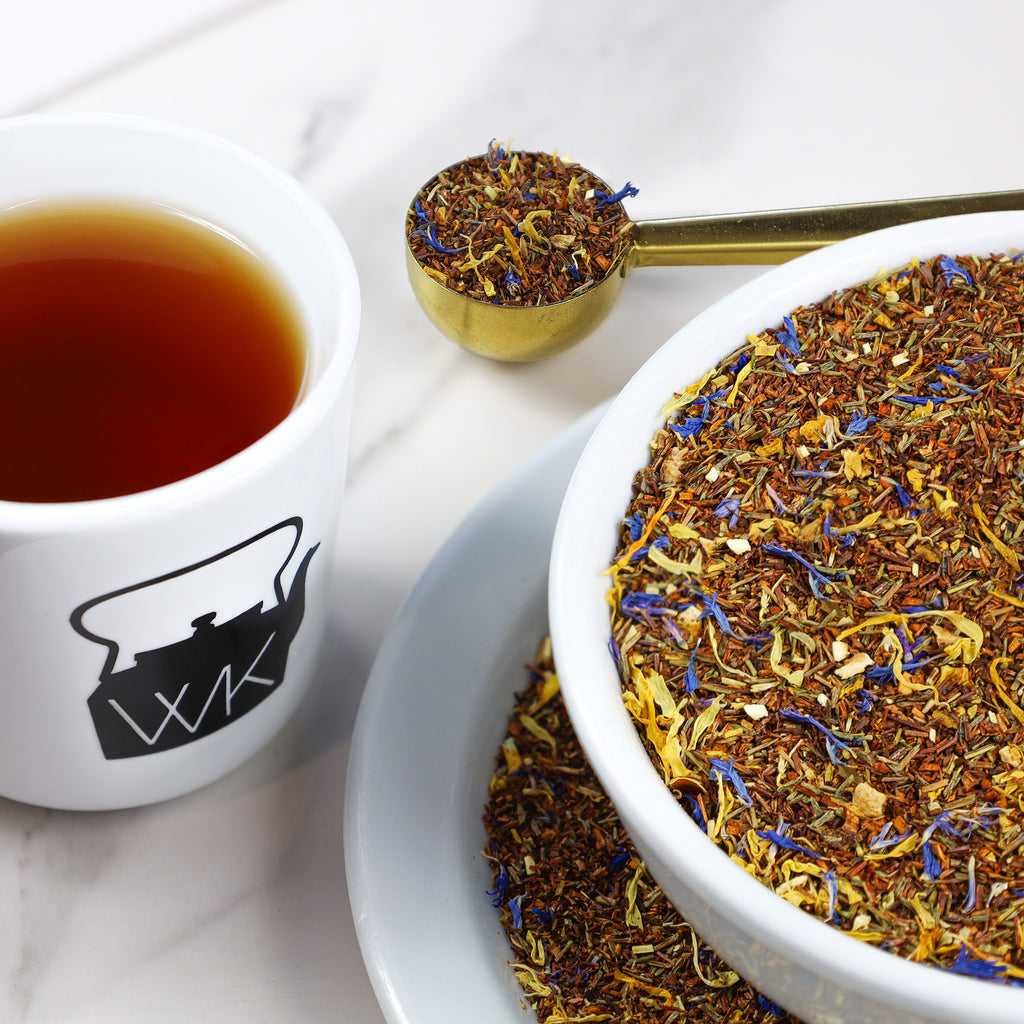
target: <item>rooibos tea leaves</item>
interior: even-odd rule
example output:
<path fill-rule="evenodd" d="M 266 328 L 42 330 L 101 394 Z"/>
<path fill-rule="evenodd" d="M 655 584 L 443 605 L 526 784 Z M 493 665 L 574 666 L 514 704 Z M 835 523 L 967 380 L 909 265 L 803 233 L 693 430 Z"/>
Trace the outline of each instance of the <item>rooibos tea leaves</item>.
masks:
<path fill-rule="evenodd" d="M 305 343 L 297 317 L 281 285 L 260 258 L 241 243 L 207 225 L 165 208 L 90 204 L 29 204 L 0 214 L 0 438 L 0 499 L 49 502 L 103 498 L 146 490 L 189 476 L 220 462 L 254 442 L 287 416 L 301 391 L 306 365 Z"/>
<path fill-rule="evenodd" d="M 615 194 L 598 178 L 579 165 L 541 152 L 516 152 L 492 143 L 484 155 L 462 161 L 441 172 L 421 189 L 407 215 L 406 232 L 411 250 L 424 272 L 451 290 L 479 300 L 504 305 L 542 305 L 562 301 L 591 289 L 613 269 L 628 242 L 629 223 L 620 201 L 638 192 L 630 183 Z"/>
<path fill-rule="evenodd" d="M 498 759 L 485 817 L 494 882 L 491 896 L 515 955 L 514 971 L 538 1020 L 546 1022 L 620 1021 L 635 1024 L 770 1024 L 797 1024 L 795 1019 L 752 989 L 696 938 L 695 934 L 654 883 L 584 755 L 562 701 L 548 642 L 544 642 L 530 671 L 530 684 L 518 699 Z"/>
<path fill-rule="evenodd" d="M 1024 463 L 1022 459 L 1024 270 L 1016 257 L 940 256 L 840 291 L 759 333 L 671 402 L 666 423 L 652 440 L 650 464 L 638 474 L 613 568 L 613 634 L 626 700 L 657 769 L 714 843 L 781 897 L 848 933 L 905 957 L 951 971 L 1015 983 L 1024 976 L 1024 857 L 1024 574 L 1020 565 L 1024 527 Z"/>

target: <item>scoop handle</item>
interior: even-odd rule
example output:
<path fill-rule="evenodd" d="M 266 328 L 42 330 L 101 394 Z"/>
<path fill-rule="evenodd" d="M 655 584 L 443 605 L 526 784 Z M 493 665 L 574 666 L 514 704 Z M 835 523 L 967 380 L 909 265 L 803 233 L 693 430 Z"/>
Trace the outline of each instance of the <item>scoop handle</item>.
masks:
<path fill-rule="evenodd" d="M 1024 190 L 995 192 L 736 214 L 638 221 L 631 230 L 632 248 L 629 261 L 632 266 L 682 266 L 778 264 L 851 236 L 899 224 L 956 214 L 1024 209 Z"/>

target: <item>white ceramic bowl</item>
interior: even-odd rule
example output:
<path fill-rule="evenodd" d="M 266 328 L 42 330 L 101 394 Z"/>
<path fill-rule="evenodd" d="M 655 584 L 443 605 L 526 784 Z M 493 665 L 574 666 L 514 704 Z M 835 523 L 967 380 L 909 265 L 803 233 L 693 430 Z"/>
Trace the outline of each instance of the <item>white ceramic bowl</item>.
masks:
<path fill-rule="evenodd" d="M 581 456 L 566 493 L 553 541 L 549 589 L 550 629 L 565 700 L 581 743 L 654 877 L 699 933 L 757 988 L 810 1024 L 1019 1024 L 1024 1020 L 1024 989 L 966 977 L 911 962 L 863 944 L 785 902 L 746 873 L 713 845 L 680 807 L 652 765 L 622 702 L 620 677 L 608 650 L 610 619 L 605 571 L 613 557 L 619 528 L 631 498 L 634 474 L 647 463 L 649 441 L 663 420 L 659 412 L 671 394 L 693 382 L 742 343 L 747 335 L 778 325 L 791 310 L 873 277 L 881 268 L 896 269 L 917 256 L 1015 251 L 1024 248 L 1024 211 L 944 218 L 896 227 L 857 237 L 775 268 L 724 298 L 680 330 L 638 371 L 610 406 Z"/>

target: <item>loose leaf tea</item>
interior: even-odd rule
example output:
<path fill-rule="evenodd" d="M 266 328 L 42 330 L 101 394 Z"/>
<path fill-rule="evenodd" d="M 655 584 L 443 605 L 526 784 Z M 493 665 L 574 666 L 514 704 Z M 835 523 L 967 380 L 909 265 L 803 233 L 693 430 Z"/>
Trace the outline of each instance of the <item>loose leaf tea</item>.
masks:
<path fill-rule="evenodd" d="M 631 183 L 613 194 L 605 183 L 581 166 L 542 152 L 514 152 L 492 142 L 485 155 L 467 159 L 439 173 L 420 190 L 407 214 L 406 231 L 411 251 L 426 273 L 446 287 L 472 298 L 503 305 L 542 305 L 562 301 L 587 291 L 605 278 L 628 243 L 629 222 L 620 200 L 638 193 Z"/>
<path fill-rule="evenodd" d="M 1016 257 L 940 256 L 836 293 L 759 333 L 671 402 L 651 446 L 651 461 L 637 476 L 612 572 L 613 640 L 627 704 L 657 769 L 713 843 L 782 898 L 861 940 L 938 968 L 1018 985 L 1024 977 L 1024 579 L 1024 458 L 1022 454 L 1024 270 Z"/>
<path fill-rule="evenodd" d="M 582 752 L 562 701 L 548 642 L 543 643 L 530 671 L 528 688 L 518 699 L 498 756 L 485 821 L 490 839 L 487 854 L 493 867 L 494 888 L 490 893 L 516 957 L 513 968 L 531 1007 L 544 1024 L 613 1020 L 638 1024 L 722 1024 L 726 1022 L 798 1024 L 797 1020 L 750 987 L 702 943 L 654 883 Z"/>

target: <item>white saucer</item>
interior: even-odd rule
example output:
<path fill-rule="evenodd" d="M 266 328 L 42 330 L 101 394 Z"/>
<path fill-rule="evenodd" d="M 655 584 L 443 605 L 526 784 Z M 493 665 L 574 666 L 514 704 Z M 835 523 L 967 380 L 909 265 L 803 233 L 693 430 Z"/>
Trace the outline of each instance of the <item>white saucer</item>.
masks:
<path fill-rule="evenodd" d="M 394 622 L 371 672 L 356 720 L 345 801 L 345 857 L 349 890 L 361 951 L 388 1024 L 520 1024 L 537 1018 L 524 1007 L 521 990 L 508 965 L 512 952 L 486 890 L 493 888 L 490 867 L 481 853 L 487 841 L 482 818 L 495 761 L 518 692 L 527 686 L 526 669 L 547 629 L 546 591 L 549 550 L 558 510 L 573 467 L 602 410 L 596 408 L 504 481 L 463 523 L 429 565 Z"/>

